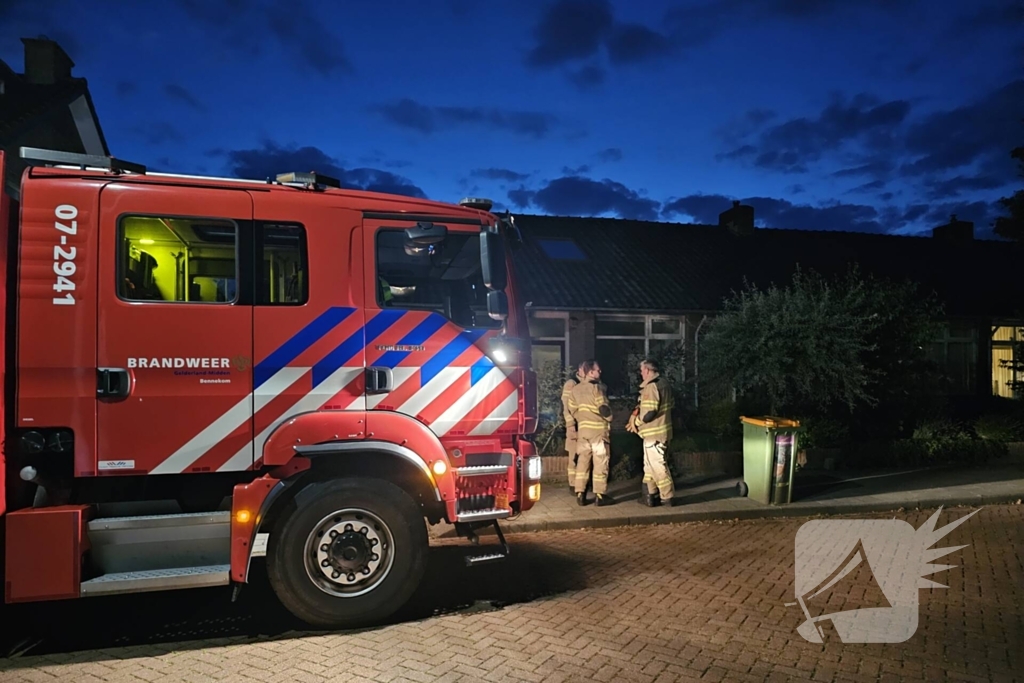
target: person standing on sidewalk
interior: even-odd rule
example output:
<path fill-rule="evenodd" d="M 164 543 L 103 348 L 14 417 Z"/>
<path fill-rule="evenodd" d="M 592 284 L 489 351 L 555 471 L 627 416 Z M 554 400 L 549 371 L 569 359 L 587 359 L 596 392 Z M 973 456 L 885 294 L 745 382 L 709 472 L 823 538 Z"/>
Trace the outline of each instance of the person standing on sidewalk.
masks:
<path fill-rule="evenodd" d="M 643 440 L 644 472 L 642 502 L 651 507 L 656 505 L 654 496 L 656 492 L 660 495 L 661 505 L 674 506 L 674 483 L 667 465 L 667 449 L 672 437 L 672 419 L 673 397 L 668 381 L 661 376 L 657 362 L 649 358 L 640 363 L 640 373 L 643 381 L 641 386 L 638 406 L 630 417 L 627 429 L 636 434 Z"/>
<path fill-rule="evenodd" d="M 577 424 L 574 416 L 575 408 L 572 395 L 573 390 L 583 379 L 583 363 L 577 367 L 576 375 L 568 380 L 562 388 L 561 399 L 563 410 L 563 415 L 566 425 L 565 449 L 568 457 L 568 465 L 567 470 L 569 489 L 572 493 L 575 487 L 577 451 Z"/>
<path fill-rule="evenodd" d="M 593 467 L 592 482 L 598 506 L 604 506 L 613 502 L 606 492 L 608 479 L 610 455 L 610 429 L 612 413 L 604 385 L 600 381 L 601 370 L 596 360 L 590 359 L 582 364 L 583 380 L 570 392 L 574 409 L 573 416 L 577 425 L 577 460 L 575 474 L 575 488 L 578 505 L 585 506 L 587 481 Z"/>

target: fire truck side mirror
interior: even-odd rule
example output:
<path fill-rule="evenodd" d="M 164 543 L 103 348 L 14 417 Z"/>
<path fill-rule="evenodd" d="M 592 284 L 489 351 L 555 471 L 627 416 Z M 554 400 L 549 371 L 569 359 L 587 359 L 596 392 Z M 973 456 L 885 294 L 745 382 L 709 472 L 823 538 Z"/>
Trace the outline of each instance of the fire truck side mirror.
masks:
<path fill-rule="evenodd" d="M 487 293 L 487 310 L 489 317 L 495 320 L 505 320 L 508 315 L 508 304 L 507 297 L 504 291 L 496 291 L 492 290 Z"/>
<path fill-rule="evenodd" d="M 481 242 L 480 246 L 482 277 L 484 285 L 491 290 L 503 291 L 507 285 L 507 275 L 505 259 L 504 243 L 499 233 L 485 230 L 480 233 Z"/>

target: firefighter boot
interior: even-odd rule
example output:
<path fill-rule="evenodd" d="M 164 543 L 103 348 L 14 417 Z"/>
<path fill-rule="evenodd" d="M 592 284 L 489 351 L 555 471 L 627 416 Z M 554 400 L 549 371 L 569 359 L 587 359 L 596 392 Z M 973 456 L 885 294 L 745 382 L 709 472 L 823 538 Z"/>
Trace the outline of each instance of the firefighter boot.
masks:
<path fill-rule="evenodd" d="M 656 489 L 652 490 L 652 487 L 648 486 L 647 482 L 642 482 L 641 487 L 641 491 L 640 502 L 648 507 L 654 507 L 658 505 L 658 493 Z"/>
<path fill-rule="evenodd" d="M 584 506 L 587 504 L 586 497 L 586 491 L 576 493 L 576 501 L 578 506 Z"/>

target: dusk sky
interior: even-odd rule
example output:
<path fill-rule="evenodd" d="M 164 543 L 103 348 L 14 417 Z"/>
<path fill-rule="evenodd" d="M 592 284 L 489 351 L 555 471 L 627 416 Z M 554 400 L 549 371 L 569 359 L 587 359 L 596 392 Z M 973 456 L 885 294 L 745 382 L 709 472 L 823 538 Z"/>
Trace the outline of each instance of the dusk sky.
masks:
<path fill-rule="evenodd" d="M 59 41 L 76 63 L 74 75 L 86 77 L 112 154 L 164 171 L 262 178 L 293 170 L 317 170 L 356 186 L 453 201 L 468 195 L 491 197 L 499 208 L 523 212 L 714 223 L 735 198 L 753 205 L 760 225 L 785 228 L 917 233 L 947 221 L 951 213 L 976 222 L 978 236 L 989 233 L 998 200 L 1023 184 L 1009 150 L 1024 143 L 1024 12 L 1018 0 L 606 0 L 303 2 L 296 0 L 103 0 L 0 0 L 0 59 L 22 71 L 22 36 L 46 35 Z"/>

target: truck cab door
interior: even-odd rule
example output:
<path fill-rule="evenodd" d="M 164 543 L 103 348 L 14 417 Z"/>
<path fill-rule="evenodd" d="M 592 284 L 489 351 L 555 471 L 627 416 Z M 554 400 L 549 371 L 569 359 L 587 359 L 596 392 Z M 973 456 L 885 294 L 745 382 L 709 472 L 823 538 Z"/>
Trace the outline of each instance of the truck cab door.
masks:
<path fill-rule="evenodd" d="M 97 367 L 97 475 L 162 474 L 244 470 L 253 466 L 252 356 L 253 352 L 252 261 L 242 255 L 251 254 L 253 206 L 249 193 L 241 190 L 111 183 L 101 191 Z"/>
<path fill-rule="evenodd" d="M 367 426 L 371 434 L 380 411 L 398 412 L 416 419 L 440 437 L 494 436 L 514 427 L 508 422 L 516 415 L 516 386 L 509 376 L 513 369 L 499 368 L 488 352 L 488 339 L 498 333 L 502 324 L 488 317 L 480 266 L 480 224 L 464 217 L 413 217 L 398 216 L 366 217 L 363 225 L 366 283 Z M 406 229 L 430 223 L 444 227 L 447 237 L 431 249 L 408 246 Z"/>

